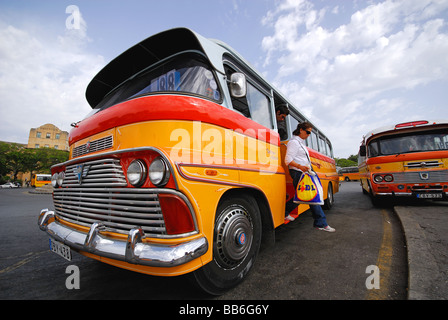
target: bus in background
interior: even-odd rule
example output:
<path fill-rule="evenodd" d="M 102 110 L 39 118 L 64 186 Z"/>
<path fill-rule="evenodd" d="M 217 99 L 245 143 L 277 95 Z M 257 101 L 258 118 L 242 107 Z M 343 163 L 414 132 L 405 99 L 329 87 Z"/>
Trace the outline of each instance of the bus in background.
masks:
<path fill-rule="evenodd" d="M 51 183 L 51 174 L 32 174 L 31 181 L 31 186 L 34 187 L 41 187 L 43 186 Z"/>
<path fill-rule="evenodd" d="M 207 39 L 188 29 L 176 28 L 154 35 L 127 50 L 108 64 L 93 79 L 86 89 L 86 97 L 93 110 L 85 119 L 74 124 L 69 136 L 70 160 L 52 167 L 54 212 L 44 208 L 39 215 L 38 226 L 50 236 L 52 250 L 69 260 L 73 251 L 121 268 L 157 276 L 174 276 L 192 273 L 199 287 L 212 294 L 219 294 L 241 282 L 252 267 L 262 243 L 273 242 L 275 229 L 285 223 L 285 203 L 294 191 L 284 164 L 285 145 L 299 121 L 307 120 L 291 103 L 229 46 L 219 41 Z M 327 206 L 333 204 L 333 193 L 338 191 L 338 181 L 331 143 L 321 131 L 314 128 L 308 147 L 313 165 L 322 180 Z M 287 134 L 280 140 L 274 108 L 280 104 L 289 105 L 290 113 L 283 125 Z M 308 208 L 302 204 L 301 212 Z"/>
<path fill-rule="evenodd" d="M 368 133 L 364 136 L 360 147 L 358 160 L 362 189 L 364 193 L 371 195 L 374 204 L 386 196 L 405 197 L 411 197 L 421 199 L 448 199 L 448 120 L 440 120 L 430 121 L 424 120 L 407 122 L 380 128 Z"/>
<path fill-rule="evenodd" d="M 346 167 L 339 169 L 338 174 L 339 174 L 340 180 L 348 181 L 355 180 L 360 180 L 359 169 L 358 167 Z"/>

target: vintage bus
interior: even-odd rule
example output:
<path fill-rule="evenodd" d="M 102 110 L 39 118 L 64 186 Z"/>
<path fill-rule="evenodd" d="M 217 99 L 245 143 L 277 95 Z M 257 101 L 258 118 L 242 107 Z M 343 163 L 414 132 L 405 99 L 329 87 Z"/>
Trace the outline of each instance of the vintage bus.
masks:
<path fill-rule="evenodd" d="M 446 199 L 448 194 L 448 120 L 441 120 L 429 121 L 425 120 L 406 122 L 380 128 L 368 133 L 363 137 L 358 158 L 362 189 L 364 193 L 370 194 L 374 203 L 379 203 L 387 196 L 399 197 L 403 196 L 424 199 Z"/>
<path fill-rule="evenodd" d="M 359 172 L 359 168 L 357 167 L 344 167 L 340 169 L 339 168 L 338 172 L 340 179 L 341 180 L 345 181 L 360 180 Z"/>
<path fill-rule="evenodd" d="M 72 250 L 103 262 L 126 269 L 157 276 L 175 276 L 190 273 L 202 289 L 212 294 L 220 294 L 243 280 L 251 268 L 262 243 L 273 243 L 275 229 L 285 223 L 284 214 L 286 200 L 293 195 L 290 179 L 282 163 L 287 142 L 298 121 L 307 119 L 238 54 L 223 42 L 207 39 L 187 28 L 175 28 L 152 36 L 127 50 L 112 61 L 97 74 L 87 87 L 86 97 L 93 110 L 85 119 L 74 124 L 69 136 L 70 156 L 68 161 L 52 167 L 54 210 L 43 209 L 39 216 L 39 227 L 50 235 L 51 250 L 70 260 Z M 333 194 L 339 190 L 330 140 L 316 127 L 309 143 L 312 160 L 323 182 L 327 207 L 333 203 Z M 286 120 L 288 135 L 281 143 L 275 116 L 275 104 L 289 104 L 291 113 Z M 308 206 L 300 205 L 300 213 Z"/>
<path fill-rule="evenodd" d="M 51 184 L 51 179 L 52 175 L 50 174 L 32 174 L 31 181 L 31 186 L 34 187 L 41 187 L 48 184 Z"/>

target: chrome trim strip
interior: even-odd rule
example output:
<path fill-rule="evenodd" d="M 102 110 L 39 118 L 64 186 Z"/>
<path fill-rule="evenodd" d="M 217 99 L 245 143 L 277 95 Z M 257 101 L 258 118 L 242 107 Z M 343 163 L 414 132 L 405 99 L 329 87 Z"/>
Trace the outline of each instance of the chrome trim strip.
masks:
<path fill-rule="evenodd" d="M 123 241 L 106 237 L 101 235 L 101 231 L 105 229 L 101 223 L 94 223 L 87 234 L 81 232 L 70 228 L 61 224 L 54 220 L 54 212 L 44 208 L 40 213 L 38 221 L 39 228 L 47 233 L 52 238 L 63 243 L 76 251 L 86 251 L 96 255 L 130 263 L 135 264 L 156 267 L 172 267 L 181 265 L 191 261 L 201 256 L 207 252 L 208 248 L 208 243 L 207 238 L 203 237 L 175 245 L 155 244 L 141 241 L 145 238 L 143 230 L 137 227 L 130 230 L 127 240 Z"/>
<path fill-rule="evenodd" d="M 401 192 L 390 192 L 386 193 L 382 192 L 380 193 L 375 193 L 375 195 L 382 196 L 399 196 L 397 197 L 403 196 L 408 197 L 413 196 L 417 193 Z M 427 193 L 431 193 L 432 190 L 418 190 L 423 192 L 420 193 L 425 193 L 425 191 L 430 191 Z M 442 192 L 441 191 L 442 195 L 448 196 L 448 192 Z"/>

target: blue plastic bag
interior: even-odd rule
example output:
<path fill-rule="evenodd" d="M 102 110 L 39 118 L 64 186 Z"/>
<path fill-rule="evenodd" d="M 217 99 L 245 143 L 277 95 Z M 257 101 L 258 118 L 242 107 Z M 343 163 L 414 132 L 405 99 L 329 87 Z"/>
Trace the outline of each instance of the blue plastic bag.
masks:
<path fill-rule="evenodd" d="M 296 192 L 294 198 L 294 203 L 299 203 L 311 205 L 323 205 L 324 203 L 323 194 L 323 190 L 322 185 L 318 176 L 315 172 L 310 171 L 303 173 L 297 186 Z"/>

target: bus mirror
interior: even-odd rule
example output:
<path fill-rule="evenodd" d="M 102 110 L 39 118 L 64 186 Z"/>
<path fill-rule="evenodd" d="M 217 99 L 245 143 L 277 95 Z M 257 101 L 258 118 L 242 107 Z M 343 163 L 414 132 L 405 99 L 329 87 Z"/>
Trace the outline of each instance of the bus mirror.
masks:
<path fill-rule="evenodd" d="M 247 87 L 246 86 L 246 78 L 244 74 L 242 73 L 234 73 L 231 75 L 230 82 L 230 86 L 231 96 L 237 98 L 241 98 L 245 96 L 246 96 Z"/>
<path fill-rule="evenodd" d="M 365 145 L 361 145 L 360 147 L 359 154 L 360 156 L 365 157 L 366 155 L 366 147 Z"/>

